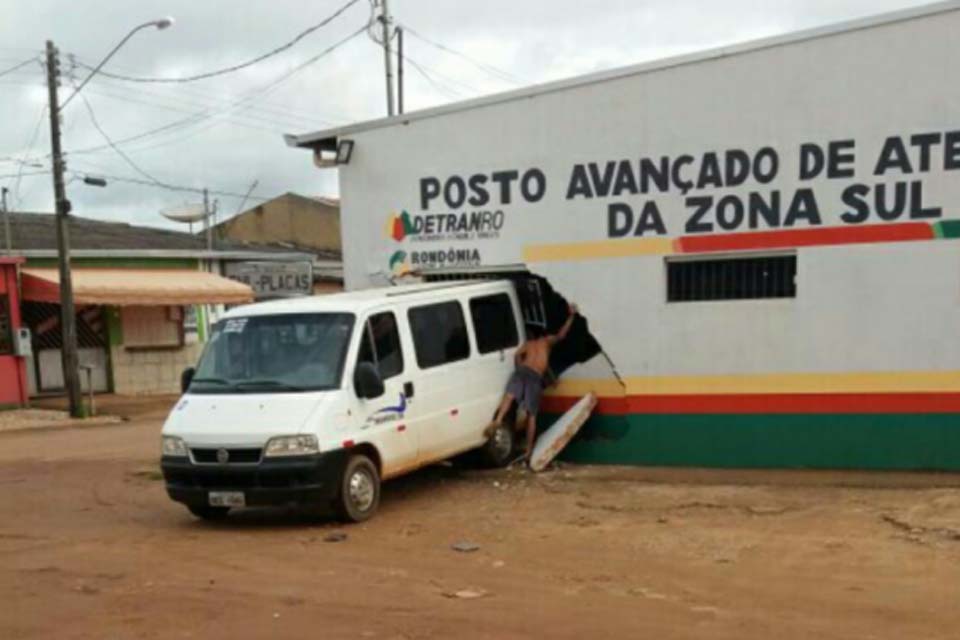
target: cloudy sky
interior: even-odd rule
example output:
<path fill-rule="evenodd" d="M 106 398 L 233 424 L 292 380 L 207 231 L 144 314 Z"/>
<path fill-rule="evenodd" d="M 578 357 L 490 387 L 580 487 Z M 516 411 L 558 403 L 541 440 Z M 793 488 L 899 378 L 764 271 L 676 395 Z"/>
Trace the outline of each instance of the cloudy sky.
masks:
<path fill-rule="evenodd" d="M 365 31 L 295 72 L 303 64 L 364 27 L 371 17 L 370 0 L 359 0 L 334 20 L 278 55 L 234 73 L 188 83 L 137 83 L 98 76 L 83 91 L 90 108 L 78 97 L 63 110 L 64 144 L 71 176 L 102 175 L 225 192 L 216 198 L 224 215 L 234 215 L 254 181 L 253 197 L 245 206 L 287 191 L 321 195 L 337 195 L 336 172 L 315 170 L 308 153 L 285 147 L 282 132 L 301 133 L 386 115 L 382 50 Z M 638 0 L 389 0 L 394 19 L 422 38 L 407 36 L 406 111 L 576 75 L 918 5 L 927 0 Z M 47 38 L 60 48 L 65 75 L 60 101 L 71 93 L 71 75 L 77 82 L 87 75 L 81 64 L 96 64 L 135 24 L 170 15 L 177 21 L 171 29 L 140 31 L 104 69 L 112 73 L 149 78 L 181 78 L 241 63 L 278 47 L 341 8 L 348 0 L 83 0 L 0 0 L 0 186 L 8 186 L 11 210 L 52 211 L 46 88 L 39 60 L 4 75 L 4 71 L 41 53 Z M 90 187 L 76 180 L 67 186 L 76 214 L 166 227 L 159 210 L 199 201 L 197 194 L 111 179 L 108 188 Z M 101 129 L 123 153 L 109 147 L 91 119 L 91 109 Z M 430 42 L 458 51 L 467 57 L 450 54 Z"/>

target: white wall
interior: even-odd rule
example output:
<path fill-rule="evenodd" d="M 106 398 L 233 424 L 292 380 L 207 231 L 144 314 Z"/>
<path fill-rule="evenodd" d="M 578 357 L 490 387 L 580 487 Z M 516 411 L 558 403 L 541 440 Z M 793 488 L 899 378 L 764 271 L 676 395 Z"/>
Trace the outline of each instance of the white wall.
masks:
<path fill-rule="evenodd" d="M 750 182 L 738 188 L 706 189 L 695 194 L 719 196 L 780 189 L 787 199 L 798 187 L 814 187 L 825 225 L 841 225 L 841 191 L 850 184 L 922 179 L 925 204 L 943 206 L 943 219 L 960 217 L 960 171 L 944 172 L 941 166 L 920 176 L 871 175 L 886 136 L 960 129 L 960 87 L 954 70 L 960 55 L 960 10 L 640 74 L 350 135 L 357 142 L 350 164 L 340 168 L 346 281 L 349 289 L 383 284 L 390 256 L 398 250 L 477 248 L 485 265 L 520 263 L 525 245 L 607 240 L 607 204 L 624 201 L 639 211 L 646 196 L 566 200 L 565 195 L 573 164 L 738 149 L 776 148 L 782 161 L 778 178 L 770 186 Z M 666 304 L 664 257 L 652 256 L 531 265 L 564 294 L 581 302 L 599 339 L 628 374 L 957 369 L 960 362 L 955 330 L 960 324 L 960 247 L 956 241 L 924 242 L 799 249 L 798 296 L 795 300 Z M 536 205 L 520 201 L 481 208 L 502 208 L 506 221 L 499 238 L 396 242 L 383 233 L 389 214 L 405 209 L 413 216 L 422 215 L 419 193 L 420 178 L 540 168 L 548 178 L 548 194 Z M 857 147 L 856 175 L 853 179 L 798 181 L 798 149 L 801 143 L 853 138 Z M 655 196 L 671 239 L 685 234 L 685 198 L 673 189 Z M 438 198 L 428 213 L 449 212 Z M 941 151 L 933 152 L 934 166 L 944 160 Z"/>

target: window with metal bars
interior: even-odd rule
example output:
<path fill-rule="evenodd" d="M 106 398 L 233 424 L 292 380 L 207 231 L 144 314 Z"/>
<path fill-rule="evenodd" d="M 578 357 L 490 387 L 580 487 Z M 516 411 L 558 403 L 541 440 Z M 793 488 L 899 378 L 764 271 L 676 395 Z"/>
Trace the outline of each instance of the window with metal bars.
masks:
<path fill-rule="evenodd" d="M 667 302 L 679 302 L 790 298 L 795 298 L 797 294 L 796 285 L 797 255 L 780 255 L 776 256 L 671 260 L 667 261 Z"/>

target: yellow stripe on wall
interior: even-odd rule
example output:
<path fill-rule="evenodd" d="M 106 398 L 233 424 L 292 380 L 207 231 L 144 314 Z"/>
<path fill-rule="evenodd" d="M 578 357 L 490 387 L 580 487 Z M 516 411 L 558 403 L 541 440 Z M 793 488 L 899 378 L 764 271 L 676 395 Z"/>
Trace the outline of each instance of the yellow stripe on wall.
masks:
<path fill-rule="evenodd" d="M 674 240 L 669 238 L 639 238 L 635 239 L 551 244 L 528 245 L 523 249 L 524 262 L 545 262 L 587 260 L 599 258 L 613 258 L 646 255 L 668 255 L 674 253 Z"/>
<path fill-rule="evenodd" d="M 625 378 L 626 390 L 614 379 L 565 379 L 549 390 L 549 395 L 580 396 L 592 391 L 600 396 L 649 395 L 753 394 L 804 393 L 895 393 L 960 392 L 960 371 L 880 372 L 770 374 L 734 375 L 668 376 L 642 376 Z"/>

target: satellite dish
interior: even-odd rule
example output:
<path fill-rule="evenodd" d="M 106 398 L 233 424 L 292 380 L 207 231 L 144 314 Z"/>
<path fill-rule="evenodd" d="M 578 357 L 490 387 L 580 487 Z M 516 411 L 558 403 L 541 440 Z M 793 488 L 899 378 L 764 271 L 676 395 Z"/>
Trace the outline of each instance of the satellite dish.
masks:
<path fill-rule="evenodd" d="M 207 213 L 202 205 L 182 205 L 161 210 L 160 214 L 172 221 L 184 223 L 191 223 L 200 221 L 207 217 Z"/>

